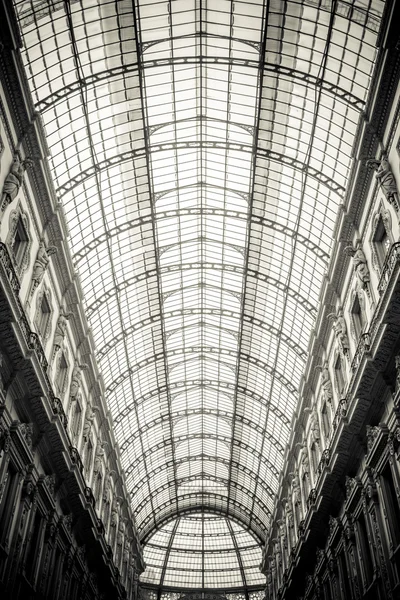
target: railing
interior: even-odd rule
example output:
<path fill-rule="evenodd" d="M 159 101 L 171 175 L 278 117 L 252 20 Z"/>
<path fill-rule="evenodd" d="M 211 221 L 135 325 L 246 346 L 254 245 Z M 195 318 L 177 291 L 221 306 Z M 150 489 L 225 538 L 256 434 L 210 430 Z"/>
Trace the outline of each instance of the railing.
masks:
<path fill-rule="evenodd" d="M 77 465 L 82 475 L 83 473 L 83 464 L 78 450 L 76 447 L 70 446 L 69 450 L 70 456 L 72 463 Z"/>
<path fill-rule="evenodd" d="M 53 413 L 59 416 L 65 429 L 67 429 L 68 425 L 68 419 L 64 411 L 61 400 L 59 398 L 55 397 L 51 394 L 50 393 L 50 397 Z"/>
<path fill-rule="evenodd" d="M 378 285 L 378 292 L 381 296 L 385 291 L 388 284 L 392 276 L 394 270 L 397 264 L 400 263 L 400 242 L 396 242 L 398 243 L 393 244 L 388 255 L 386 259 Z"/>
<path fill-rule="evenodd" d="M 370 334 L 367 332 L 361 335 L 353 360 L 351 364 L 351 368 L 352 372 L 356 371 L 360 364 L 365 353 L 368 353 L 370 349 Z"/>

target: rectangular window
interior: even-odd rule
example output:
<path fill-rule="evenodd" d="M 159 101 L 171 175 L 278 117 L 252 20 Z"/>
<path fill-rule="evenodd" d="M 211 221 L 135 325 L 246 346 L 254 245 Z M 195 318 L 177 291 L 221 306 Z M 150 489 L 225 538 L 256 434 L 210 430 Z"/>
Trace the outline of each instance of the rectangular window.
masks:
<path fill-rule="evenodd" d="M 314 475 L 315 474 L 317 470 L 318 466 L 318 459 L 317 450 L 314 442 L 311 446 L 310 451 L 311 449 L 311 464 Z"/>
<path fill-rule="evenodd" d="M 390 529 L 390 534 L 393 541 L 394 549 L 400 544 L 400 512 L 399 503 L 396 491 L 390 466 L 391 465 L 387 464 L 381 476 L 382 489 L 387 517 L 387 522 Z"/>
<path fill-rule="evenodd" d="M 373 242 L 375 246 L 379 267 L 382 268 L 384 264 L 391 245 L 391 242 L 385 227 L 382 217 L 380 217 L 374 235 Z"/>
<path fill-rule="evenodd" d="M 68 370 L 68 366 L 64 353 L 62 353 L 59 364 L 59 367 L 57 375 L 56 384 L 57 388 L 59 392 L 63 393 L 65 388 Z"/>
<path fill-rule="evenodd" d="M 15 261 L 18 266 L 21 266 L 24 257 L 26 246 L 29 240 L 21 215 L 18 220 L 11 246 L 13 256 Z"/>
<path fill-rule="evenodd" d="M 47 329 L 51 315 L 51 308 L 48 301 L 46 294 L 43 294 L 39 309 L 38 321 L 37 322 L 38 331 L 41 337 L 45 337 Z"/>
<path fill-rule="evenodd" d="M 323 405 L 321 413 L 322 417 L 322 427 L 325 438 L 329 438 L 330 426 L 330 422 L 327 405 L 326 402 Z"/>
<path fill-rule="evenodd" d="M 36 511 L 33 527 L 30 538 L 29 543 L 26 554 L 25 565 L 25 573 L 28 580 L 34 583 L 33 579 L 35 574 L 35 567 L 38 559 L 37 552 L 38 548 L 40 544 L 40 540 L 42 527 L 42 517 L 40 513 Z"/>
<path fill-rule="evenodd" d="M 16 496 L 18 483 L 18 479 L 14 470 L 10 467 L 5 475 L 3 483 L 3 488 L 0 499 L 0 545 L 2 545 L 7 534 L 10 525 L 10 521 L 13 517 L 12 510 L 13 512 L 13 506 Z"/>
<path fill-rule="evenodd" d="M 77 400 L 73 403 L 75 404 L 73 416 L 72 420 L 71 431 L 73 438 L 77 438 L 79 434 L 80 430 L 82 412 L 81 409 L 79 402 Z"/>
<path fill-rule="evenodd" d="M 92 457 L 93 449 L 90 439 L 87 443 L 86 453 L 85 462 L 85 466 L 86 472 L 89 472 L 91 467 Z"/>
<path fill-rule="evenodd" d="M 341 357 L 339 354 L 336 361 L 334 367 L 338 393 L 340 397 L 344 389 L 345 383 L 345 382 Z"/>
<path fill-rule="evenodd" d="M 356 296 L 353 305 L 352 310 L 352 314 L 355 332 L 357 339 L 363 333 L 366 323 L 366 319 L 365 314 L 360 304 L 358 296 Z"/>
<path fill-rule="evenodd" d="M 337 556 L 338 562 L 339 576 L 341 591 L 343 595 L 343 600 L 348 600 L 352 597 L 351 593 L 350 578 L 346 562 L 346 558 L 343 549 Z"/>
<path fill-rule="evenodd" d="M 367 585 L 371 583 L 373 575 L 373 564 L 371 552 L 371 547 L 368 539 L 367 526 L 364 513 L 361 514 L 357 521 L 357 527 L 358 537 L 363 566 L 364 574 Z"/>

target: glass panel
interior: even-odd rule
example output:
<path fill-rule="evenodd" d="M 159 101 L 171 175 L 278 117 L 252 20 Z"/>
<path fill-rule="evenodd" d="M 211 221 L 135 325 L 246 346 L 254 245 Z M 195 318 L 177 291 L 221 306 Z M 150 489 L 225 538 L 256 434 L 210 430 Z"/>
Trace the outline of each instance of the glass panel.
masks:
<path fill-rule="evenodd" d="M 206 522 L 222 532 L 228 527 L 227 516 L 238 518 L 261 540 L 265 540 L 303 372 L 323 278 L 327 268 L 338 207 L 344 200 L 351 164 L 351 151 L 360 114 L 364 110 L 376 54 L 376 42 L 384 3 L 379 0 L 324 2 L 314 0 L 229 2 L 93 0 L 87 3 L 68 1 L 14 0 L 23 40 L 23 57 L 36 111 L 41 113 L 50 152 L 50 164 L 57 195 L 66 212 L 74 264 L 80 275 L 88 320 L 95 338 L 98 360 L 140 536 L 147 540 L 155 527 L 187 510 L 200 507 L 226 515 Z M 217 580 L 209 558 L 193 558 L 193 569 L 183 574 L 172 569 L 163 575 L 163 560 L 178 564 L 180 550 L 165 543 L 149 557 L 148 581 L 190 586 L 235 585 L 244 581 L 235 552 L 224 554 L 226 566 Z M 248 583 L 258 580 L 249 549 L 242 565 Z M 194 528 L 204 517 L 182 517 L 177 526 Z"/>

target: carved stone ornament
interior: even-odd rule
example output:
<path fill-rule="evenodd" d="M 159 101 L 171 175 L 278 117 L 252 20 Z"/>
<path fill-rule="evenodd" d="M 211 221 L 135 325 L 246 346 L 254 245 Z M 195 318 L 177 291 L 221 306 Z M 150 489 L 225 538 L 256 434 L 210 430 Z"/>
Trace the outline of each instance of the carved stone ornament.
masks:
<path fill-rule="evenodd" d="M 85 420 L 83 428 L 83 439 L 86 444 L 89 439 L 89 438 L 92 427 L 95 417 L 95 413 L 92 411 L 90 407 L 89 407 Z"/>
<path fill-rule="evenodd" d="M 109 500 L 110 489 L 111 483 L 111 475 L 109 471 L 110 470 L 107 470 L 105 476 L 104 484 L 103 489 L 103 499 L 105 502 Z"/>
<path fill-rule="evenodd" d="M 400 355 L 397 355 L 395 358 L 396 379 L 396 385 L 395 387 L 396 391 L 400 389 Z"/>
<path fill-rule="evenodd" d="M 394 434 L 395 433 L 391 432 L 388 437 L 387 444 L 390 456 L 394 456 L 396 450 L 394 440 Z"/>
<path fill-rule="evenodd" d="M 66 528 L 70 533 L 72 529 L 72 514 L 70 513 L 63 517 L 63 522 Z"/>
<path fill-rule="evenodd" d="M 344 531 L 346 539 L 349 541 L 354 538 L 355 534 L 354 525 L 352 521 L 352 519 L 350 523 L 350 521 L 346 522 L 346 524 L 344 528 Z"/>
<path fill-rule="evenodd" d="M 317 492 L 315 488 L 312 488 L 309 494 L 307 501 L 307 507 L 309 508 L 314 505 L 317 499 Z"/>
<path fill-rule="evenodd" d="M 328 466 L 329 465 L 331 452 L 329 448 L 326 448 L 322 454 L 322 463 L 326 466 Z"/>
<path fill-rule="evenodd" d="M 59 380 L 60 372 L 62 365 L 63 358 L 67 366 L 66 371 L 67 373 L 69 369 L 68 349 L 64 347 L 63 351 L 58 354 L 56 361 L 56 370 L 54 376 L 54 378 L 57 383 L 57 389 L 62 397 L 66 391 L 68 380 L 67 376 L 63 377 L 61 383 Z"/>
<path fill-rule="evenodd" d="M 338 570 L 338 564 L 336 558 L 332 556 L 330 556 L 328 560 L 328 568 L 330 573 L 332 574 Z"/>
<path fill-rule="evenodd" d="M 342 418 L 346 417 L 348 408 L 347 398 L 342 398 L 339 403 L 339 413 L 341 417 Z"/>
<path fill-rule="evenodd" d="M 350 255 L 352 258 L 354 272 L 359 283 L 362 289 L 369 292 L 370 274 L 366 258 L 363 250 L 360 245 L 355 248 L 352 246 L 347 246 L 344 250 L 346 254 Z"/>
<path fill-rule="evenodd" d="M 52 475 L 47 475 L 44 479 L 46 485 L 52 497 L 54 497 L 55 491 L 55 485 L 56 479 L 54 474 L 50 474 Z"/>
<path fill-rule="evenodd" d="M 6 209 L 16 198 L 23 183 L 25 170 L 33 164 L 32 160 L 28 158 L 22 161 L 20 155 L 17 151 L 13 158 L 9 173 L 7 175 L 4 181 L 0 209 L 0 224 L 3 215 Z"/>
<path fill-rule="evenodd" d="M 383 153 L 380 160 L 368 160 L 367 164 L 375 169 L 376 173 L 375 172 L 376 179 L 388 203 L 394 207 L 397 213 L 399 211 L 399 198 L 397 186 L 395 178 L 388 160 L 387 154 Z"/>
<path fill-rule="evenodd" d="M 294 522 L 293 513 L 292 509 L 288 506 L 287 509 L 287 521 L 289 529 L 292 529 L 294 526 Z"/>
<path fill-rule="evenodd" d="M 327 363 L 325 363 L 321 370 L 321 382 L 323 393 L 323 397 L 326 402 L 332 405 L 333 397 L 333 390 Z"/>
<path fill-rule="evenodd" d="M 11 439 L 10 432 L 8 428 L 4 426 L 0 426 L 0 447 L 4 453 L 8 453 L 9 449 L 10 449 Z"/>
<path fill-rule="evenodd" d="M 350 348 L 346 322 L 343 315 L 343 311 L 341 309 L 336 313 L 338 314 L 332 313 L 326 318 L 331 318 L 333 321 L 333 329 L 334 329 L 337 347 L 339 352 L 342 357 L 349 357 L 349 348 Z"/>
<path fill-rule="evenodd" d="M 94 473 L 98 473 L 100 470 L 103 460 L 104 454 L 105 456 L 105 451 L 104 449 L 105 443 L 100 440 L 99 441 L 97 445 L 94 463 Z"/>
<path fill-rule="evenodd" d="M 295 504 L 300 504 L 301 502 L 301 496 L 299 478 L 297 474 L 298 473 L 296 473 L 293 478 L 292 485 L 293 495 L 293 499 Z"/>
<path fill-rule="evenodd" d="M 325 553 L 323 549 L 319 548 L 317 548 L 316 553 L 316 559 L 317 565 L 323 561 L 325 557 Z"/>
<path fill-rule="evenodd" d="M 329 537 L 331 537 L 332 536 L 334 531 L 339 523 L 339 520 L 331 515 L 330 514 L 329 521 Z"/>
<path fill-rule="evenodd" d="M 357 481 L 356 479 L 352 477 L 346 476 L 345 480 L 346 498 L 347 499 L 349 498 L 352 492 L 356 486 L 357 485 Z"/>
<path fill-rule="evenodd" d="M 19 430 L 21 433 L 26 442 L 26 443 L 30 450 L 32 450 L 33 427 L 33 423 L 21 423 L 19 426 Z"/>
<path fill-rule="evenodd" d="M 301 461 L 302 463 L 303 473 L 308 475 L 310 471 L 310 467 L 308 453 L 307 447 L 305 444 L 303 447 Z"/>
<path fill-rule="evenodd" d="M 367 425 L 366 430 L 367 444 L 368 452 L 370 452 L 373 446 L 375 441 L 379 435 L 381 431 L 381 429 L 377 426 L 373 426 Z"/>
<path fill-rule="evenodd" d="M 55 331 L 53 344 L 54 346 L 54 351 L 58 351 L 62 347 L 64 339 L 66 334 L 67 324 L 68 320 L 73 316 L 72 312 L 65 313 L 62 309 L 58 318 L 58 319 Z"/>
<path fill-rule="evenodd" d="M 373 468 L 369 467 L 367 467 L 367 471 L 368 477 L 365 487 L 365 491 L 368 498 L 372 498 L 376 496 L 377 492 L 377 488 L 375 478 L 375 472 Z"/>
<path fill-rule="evenodd" d="M 118 508 L 119 504 L 117 500 L 114 500 L 112 505 L 111 514 L 111 527 L 116 527 L 118 520 Z"/>
<path fill-rule="evenodd" d="M 26 496 L 31 497 L 36 487 L 32 475 L 32 470 L 29 468 L 23 484 L 23 495 Z M 34 466 L 32 465 L 29 466 L 32 467 Z"/>
<path fill-rule="evenodd" d="M 70 399 L 73 401 L 77 400 L 78 396 L 80 392 L 82 380 L 82 371 L 88 368 L 88 364 L 75 364 L 72 376 L 70 391 Z"/>

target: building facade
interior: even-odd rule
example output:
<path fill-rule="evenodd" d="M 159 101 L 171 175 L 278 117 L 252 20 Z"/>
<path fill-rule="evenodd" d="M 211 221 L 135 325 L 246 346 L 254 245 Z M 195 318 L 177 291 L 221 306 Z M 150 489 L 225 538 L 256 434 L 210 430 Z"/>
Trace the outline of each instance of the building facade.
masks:
<path fill-rule="evenodd" d="M 400 382 L 399 209 L 400 173 L 399 169 L 400 129 L 398 30 L 394 23 L 398 21 L 398 6 L 392 6 L 393 11 L 381 34 L 375 82 L 353 150 L 355 160 L 351 180 L 336 231 L 336 238 L 330 266 L 320 298 L 320 309 L 310 346 L 310 355 L 301 390 L 273 521 L 263 555 L 263 569 L 267 579 L 267 599 L 299 598 L 331 600 L 365 598 L 398 598 L 400 593 L 399 534 L 400 471 L 399 466 Z"/>
<path fill-rule="evenodd" d="M 138 575 L 143 569 L 143 557 L 121 467 L 109 413 L 104 402 L 104 385 L 95 363 L 92 336 L 84 314 L 79 279 L 73 267 L 67 244 L 68 233 L 62 207 L 55 196 L 46 162 L 47 149 L 40 118 L 33 110 L 19 54 L 19 40 L 16 28 L 11 26 L 9 7 L 6 2 L 1 8 L 1 32 L 0 177 L 2 193 L 0 212 L 0 503 L 0 594 L 2 598 L 40 598 L 73 600 L 95 598 L 136 598 Z"/>

